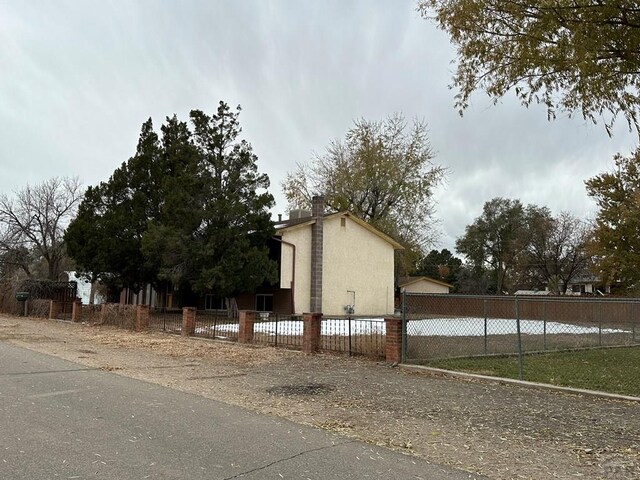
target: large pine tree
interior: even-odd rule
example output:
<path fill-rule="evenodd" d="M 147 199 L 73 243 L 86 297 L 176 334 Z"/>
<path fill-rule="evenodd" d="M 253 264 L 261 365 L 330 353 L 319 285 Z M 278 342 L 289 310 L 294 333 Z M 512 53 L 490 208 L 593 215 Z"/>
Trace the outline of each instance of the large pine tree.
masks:
<path fill-rule="evenodd" d="M 232 111 L 226 103 L 220 102 L 216 113 L 210 116 L 197 110 L 191 112 L 189 124 L 179 121 L 176 116 L 167 118 L 161 129 L 162 139 L 155 134 L 150 120 L 143 125 L 136 155 L 116 170 L 108 181 L 88 190 L 77 217 L 69 228 L 66 238 L 70 253 L 84 272 L 91 272 L 94 278 L 135 289 L 146 283 L 157 284 L 170 280 L 176 288 L 186 292 L 212 291 L 221 296 L 230 296 L 243 291 L 251 291 L 265 282 L 275 280 L 276 265 L 269 260 L 267 242 L 274 232 L 269 210 L 273 205 L 273 198 L 267 191 L 270 179 L 257 171 L 257 158 L 248 142 L 239 139 L 241 129 L 238 120 L 240 109 Z"/>

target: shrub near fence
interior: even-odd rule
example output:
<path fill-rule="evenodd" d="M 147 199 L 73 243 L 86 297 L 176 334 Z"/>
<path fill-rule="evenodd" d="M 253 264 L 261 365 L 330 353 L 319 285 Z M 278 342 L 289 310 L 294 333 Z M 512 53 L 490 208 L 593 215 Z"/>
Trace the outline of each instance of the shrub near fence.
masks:
<path fill-rule="evenodd" d="M 635 345 L 640 343 L 640 301 L 636 299 L 611 299 L 548 297 L 490 297 L 451 295 L 430 295 L 404 294 L 403 307 L 406 323 L 405 347 L 404 358 L 409 363 L 425 363 L 444 358 L 523 354 L 597 347 Z"/>
<path fill-rule="evenodd" d="M 110 304 L 102 304 L 101 309 L 100 320 L 100 324 L 116 326 L 122 328 L 132 329 L 135 327 L 136 315 L 136 307 L 132 305 Z"/>

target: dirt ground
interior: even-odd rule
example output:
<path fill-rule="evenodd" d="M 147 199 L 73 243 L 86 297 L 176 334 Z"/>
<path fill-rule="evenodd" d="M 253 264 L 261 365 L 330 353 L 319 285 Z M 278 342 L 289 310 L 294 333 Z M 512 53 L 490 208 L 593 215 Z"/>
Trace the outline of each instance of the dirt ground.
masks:
<path fill-rule="evenodd" d="M 369 360 L 330 355 L 307 356 L 297 352 L 266 347 L 255 347 L 155 333 L 136 333 L 113 328 L 0 315 L 0 340 L 86 365 L 177 389 L 263 413 L 322 428 L 422 457 L 432 462 L 451 466 L 497 479 L 588 478 L 640 479 L 640 404 L 528 388 L 478 380 L 464 380 L 409 372 Z"/>

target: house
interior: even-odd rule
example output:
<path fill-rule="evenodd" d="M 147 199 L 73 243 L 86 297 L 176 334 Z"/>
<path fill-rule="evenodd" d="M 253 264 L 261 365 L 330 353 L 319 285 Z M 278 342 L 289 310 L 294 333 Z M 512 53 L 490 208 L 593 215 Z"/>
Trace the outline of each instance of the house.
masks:
<path fill-rule="evenodd" d="M 454 286 L 443 281 L 424 276 L 415 276 L 413 277 L 400 277 L 398 280 L 398 286 L 400 293 L 404 292 L 411 293 L 425 293 L 446 294 L 450 293 L 450 289 Z"/>
<path fill-rule="evenodd" d="M 522 290 L 517 290 L 514 294 L 514 295 L 519 296 L 548 296 L 552 294 L 552 292 L 547 289 L 543 290 L 528 290 L 520 289 Z"/>
<path fill-rule="evenodd" d="M 279 221 L 271 250 L 279 262 L 279 281 L 277 285 L 260 289 L 254 294 L 239 295 L 236 299 L 239 309 L 252 309 L 285 313 L 321 312 L 326 316 L 335 316 L 348 314 L 363 315 L 385 315 L 394 313 L 394 263 L 395 251 L 403 248 L 398 242 L 347 211 L 324 215 L 324 199 L 314 196 L 312 211 L 292 210 L 289 220 Z"/>
<path fill-rule="evenodd" d="M 577 275 L 568 282 L 566 293 L 568 295 L 602 295 L 610 293 L 610 285 L 603 283 L 599 277 L 588 272 L 584 272 L 578 275 Z"/>
<path fill-rule="evenodd" d="M 394 267 L 395 251 L 404 249 L 398 242 L 347 211 L 324 214 L 324 198 L 319 196 L 313 199 L 312 210 L 292 210 L 288 220 L 276 222 L 276 234 L 269 243 L 270 256 L 278 265 L 278 281 L 273 285 L 265 285 L 250 293 L 243 293 L 236 296 L 229 305 L 226 299 L 218 296 L 213 292 L 191 301 L 198 309 L 211 310 L 251 310 L 298 315 L 309 312 L 322 313 L 326 316 L 340 316 L 348 314 L 380 316 L 394 313 Z M 124 290 L 121 295 L 121 303 L 146 303 L 154 307 L 172 308 L 184 303 L 184 299 L 176 299 L 170 285 L 166 285 L 163 290 L 157 292 L 149 286 L 136 293 Z"/>

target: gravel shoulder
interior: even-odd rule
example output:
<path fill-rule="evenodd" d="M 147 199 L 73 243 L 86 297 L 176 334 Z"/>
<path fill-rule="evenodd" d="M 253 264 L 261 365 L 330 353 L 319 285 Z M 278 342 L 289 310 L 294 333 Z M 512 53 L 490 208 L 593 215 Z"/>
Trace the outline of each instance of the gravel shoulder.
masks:
<path fill-rule="evenodd" d="M 0 340 L 79 363 L 247 408 L 261 413 L 278 416 L 419 456 L 435 463 L 451 466 L 497 479 L 584 478 L 640 479 L 640 404 L 529 388 L 471 379 L 458 379 L 405 371 L 369 360 L 324 354 L 312 356 L 282 349 L 246 346 L 149 332 L 137 333 L 104 326 L 76 324 L 39 319 L 0 315 Z"/>

